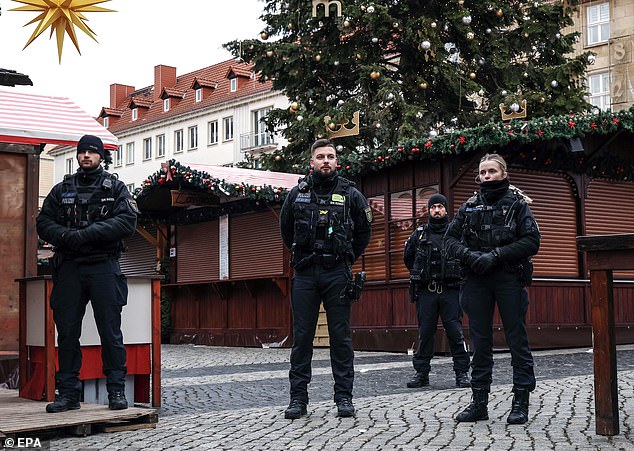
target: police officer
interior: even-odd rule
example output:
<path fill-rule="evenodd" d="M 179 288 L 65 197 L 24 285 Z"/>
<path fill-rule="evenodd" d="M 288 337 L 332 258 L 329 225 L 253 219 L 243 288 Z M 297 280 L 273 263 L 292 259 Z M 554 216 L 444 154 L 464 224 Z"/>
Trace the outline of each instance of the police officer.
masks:
<path fill-rule="evenodd" d="M 513 369 L 513 398 L 511 410 L 507 420 L 508 424 L 522 424 L 528 422 L 529 393 L 535 389 L 534 363 L 528 342 L 525 319 L 529 301 L 525 286 L 530 284 L 532 273 L 531 257 L 537 253 L 541 238 L 538 227 L 528 204 L 531 200 L 518 189 L 509 184 L 506 161 L 497 154 L 486 154 L 481 159 L 476 180 L 480 185 L 479 192 L 475 194 L 462 205 L 447 231 L 444 242 L 448 255 L 460 259 L 466 268 L 466 276 L 461 295 L 462 306 L 469 318 L 470 337 L 474 348 L 471 378 L 473 397 L 469 406 L 455 418 L 460 422 L 471 422 L 488 419 L 488 395 L 492 381 L 493 356 L 492 351 L 493 340 L 492 327 L 494 309 L 496 302 L 502 321 L 506 340 L 511 352 L 511 362 Z"/>
<path fill-rule="evenodd" d="M 447 258 L 442 249 L 442 240 L 449 224 L 449 218 L 447 212 L 447 198 L 441 194 L 433 194 L 428 201 L 428 223 L 417 228 L 406 241 L 404 252 L 404 263 L 410 271 L 410 300 L 416 303 L 416 309 L 419 326 L 419 339 L 418 348 L 413 358 L 413 364 L 416 374 L 407 384 L 410 389 L 429 385 L 430 362 L 434 354 L 434 342 L 439 316 L 440 316 L 448 339 L 453 361 L 456 386 L 460 388 L 470 387 L 468 372 L 470 360 L 465 345 L 462 330 L 462 312 L 459 302 L 459 284 L 462 274 L 459 260 Z"/>
<path fill-rule="evenodd" d="M 78 378 L 82 360 L 79 340 L 87 302 L 91 302 L 102 348 L 102 358 L 110 409 L 126 409 L 128 405 L 124 394 L 126 371 L 126 356 L 121 329 L 121 309 L 127 302 L 127 282 L 120 269 L 118 258 L 123 247 L 122 239 L 134 234 L 138 210 L 125 185 L 102 168 L 101 163 L 111 163 L 110 153 L 105 151 L 101 140 L 97 136 L 85 135 L 78 142 L 77 149 L 78 171 L 54 186 L 46 198 L 37 219 L 37 230 L 40 237 L 55 246 L 55 254 L 52 260 L 54 286 L 51 297 L 51 305 L 58 334 L 58 355 L 59 369 L 56 375 L 57 389 L 55 401 L 46 406 L 46 411 L 52 413 L 78 409 L 82 386 Z"/>
<path fill-rule="evenodd" d="M 312 145 L 310 162 L 312 173 L 300 180 L 298 185 L 292 189 L 286 198 L 280 213 L 280 225 L 283 242 L 291 250 L 294 275 L 291 298 L 293 321 L 293 342 L 290 360 L 290 403 L 284 414 L 286 419 L 296 419 L 307 413 L 308 395 L 307 386 L 311 379 L 311 362 L 313 351 L 313 343 L 320 305 L 323 300 L 327 316 L 330 345 L 331 366 L 334 379 L 334 399 L 339 417 L 352 417 L 355 413 L 352 398 L 354 373 L 353 360 L 354 356 L 350 327 L 351 300 L 346 294 L 346 288 L 352 281 L 351 265 L 362 254 L 370 239 L 371 210 L 365 197 L 354 187 L 354 183 L 338 175 L 336 149 L 329 140 L 319 139 Z"/>

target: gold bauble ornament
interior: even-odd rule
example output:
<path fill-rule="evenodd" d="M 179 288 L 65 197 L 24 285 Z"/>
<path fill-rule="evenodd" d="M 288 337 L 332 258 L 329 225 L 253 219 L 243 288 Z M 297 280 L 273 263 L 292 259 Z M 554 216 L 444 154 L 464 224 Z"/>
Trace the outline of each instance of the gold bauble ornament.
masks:
<path fill-rule="evenodd" d="M 356 55 L 356 59 L 362 59 L 362 54 L 358 53 Z"/>
<path fill-rule="evenodd" d="M 260 36 L 262 40 L 267 40 L 268 38 L 268 34 L 266 32 L 262 32 Z"/>
<path fill-rule="evenodd" d="M 476 76 L 476 73 L 472 72 L 470 74 L 469 72 L 469 77 L 471 80 L 475 80 Z"/>
<path fill-rule="evenodd" d="M 299 106 L 298 102 L 295 101 L 291 103 L 290 108 L 293 111 L 297 111 L 299 107 Z"/>
<path fill-rule="evenodd" d="M 545 98 L 544 97 L 540 97 L 539 101 L 540 103 L 544 103 L 545 102 Z"/>
<path fill-rule="evenodd" d="M 272 50 L 268 50 L 266 53 L 267 58 L 268 57 L 272 57 L 273 56 L 273 52 Z"/>
<path fill-rule="evenodd" d="M 328 128 L 331 130 L 335 130 L 336 126 L 337 125 L 333 122 L 329 122 L 328 124 Z"/>
<path fill-rule="evenodd" d="M 466 37 L 469 40 L 473 40 L 475 36 L 473 32 L 467 32 Z"/>
<path fill-rule="evenodd" d="M 423 89 L 427 89 L 428 87 L 428 83 L 426 82 L 421 82 L 419 85 L 420 88 Z"/>
<path fill-rule="evenodd" d="M 496 12 L 496 16 L 499 18 L 503 17 L 504 14 L 502 9 L 498 9 Z"/>
<path fill-rule="evenodd" d="M 350 27 L 350 21 L 348 20 L 344 20 L 343 24 L 346 28 Z"/>
<path fill-rule="evenodd" d="M 464 0 L 459 0 L 458 3 L 461 7 L 462 6 L 464 5 Z"/>
<path fill-rule="evenodd" d="M 318 54 L 314 57 L 314 59 L 316 62 L 320 62 L 321 60 L 321 56 L 322 55 Z"/>
<path fill-rule="evenodd" d="M 279 161 L 283 158 L 279 155 L 277 155 L 274 157 L 275 161 Z"/>
<path fill-rule="evenodd" d="M 433 22 L 429 25 L 431 25 L 431 28 L 435 28 L 437 27 L 437 23 L 435 22 Z"/>
<path fill-rule="evenodd" d="M 370 74 L 370 78 L 374 80 L 378 79 L 381 75 L 380 72 L 376 71 L 372 71 Z"/>
<path fill-rule="evenodd" d="M 292 30 L 294 26 L 293 23 L 288 23 L 287 25 L 287 29 L 291 30 L 291 28 Z"/>

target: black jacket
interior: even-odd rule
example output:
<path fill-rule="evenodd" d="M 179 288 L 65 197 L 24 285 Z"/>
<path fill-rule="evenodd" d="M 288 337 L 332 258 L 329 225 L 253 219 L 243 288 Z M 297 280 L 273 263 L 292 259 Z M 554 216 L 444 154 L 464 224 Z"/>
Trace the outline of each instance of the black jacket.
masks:
<path fill-rule="evenodd" d="M 501 262 L 508 267 L 516 267 L 538 252 L 541 236 L 533 215 L 527 203 L 519 194 L 510 189 L 498 201 L 488 205 L 479 194 L 472 197 L 460 207 L 456 216 L 449 226 L 444 239 L 444 247 L 447 253 L 451 257 L 459 259 L 464 263 L 469 251 L 489 251 L 493 248 L 497 249 Z M 503 218 L 504 224 L 513 224 L 506 230 L 502 230 L 498 237 L 496 242 L 489 242 L 487 236 L 491 235 L 491 226 L 490 221 L 492 214 L 484 214 L 483 223 L 477 230 L 471 225 L 473 221 L 472 215 L 479 214 L 477 209 L 482 206 L 494 209 L 504 206 L 510 206 Z M 498 210 L 488 210 L 492 212 Z"/>
<path fill-rule="evenodd" d="M 125 184 L 100 168 L 90 171 L 84 171 L 80 168 L 75 174 L 66 177 L 64 181 L 55 185 L 44 201 L 42 208 L 36 220 L 38 234 L 40 238 L 54 245 L 56 253 L 60 253 L 70 258 L 89 257 L 99 255 L 117 255 L 122 248 L 122 240 L 133 235 L 135 231 L 138 211 Z M 61 200 L 68 197 L 69 188 L 74 184 L 84 187 L 96 184 L 92 191 L 100 190 L 95 195 L 106 207 L 103 214 L 93 218 L 90 223 L 79 226 L 70 224 L 65 214 L 65 203 Z M 76 239 L 70 241 L 69 236 L 77 233 Z M 109 180 L 103 187 L 102 180 Z"/>
<path fill-rule="evenodd" d="M 322 195 L 326 194 L 335 187 L 340 176 L 336 174 L 332 177 L 325 180 L 311 174 L 305 178 L 300 180 L 300 185 L 294 187 L 287 196 L 282 207 L 280 214 L 280 227 L 282 239 L 286 247 L 291 250 L 295 241 L 294 233 L 295 221 L 293 208 L 301 186 L 303 191 L 310 190 L 314 190 L 317 194 Z M 355 188 L 353 182 L 348 182 L 352 185 L 349 188 L 349 212 L 353 225 L 351 245 L 355 260 L 361 255 L 370 241 L 371 233 L 370 223 L 372 219 L 371 210 L 366 199 L 360 191 Z"/>

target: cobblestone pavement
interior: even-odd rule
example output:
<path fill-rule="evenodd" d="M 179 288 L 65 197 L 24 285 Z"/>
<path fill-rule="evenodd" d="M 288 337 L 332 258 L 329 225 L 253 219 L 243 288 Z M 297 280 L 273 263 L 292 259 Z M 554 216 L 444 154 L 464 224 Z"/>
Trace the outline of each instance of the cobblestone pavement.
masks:
<path fill-rule="evenodd" d="M 512 396 L 509 353 L 495 353 L 494 381 L 489 404 L 489 420 L 470 424 L 454 422 L 454 416 L 470 402 L 471 390 L 455 388 L 450 357 L 437 357 L 432 361 L 431 386 L 423 389 L 406 389 L 405 383 L 413 373 L 410 357 L 404 354 L 367 352 L 355 352 L 355 398 L 356 418 L 338 419 L 332 397 L 332 379 L 327 349 L 316 349 L 313 358 L 313 380 L 309 388 L 310 402 L 307 416 L 295 421 L 283 419 L 283 412 L 288 402 L 289 349 L 226 348 L 185 345 L 165 345 L 163 349 L 163 404 L 156 429 L 97 434 L 86 437 L 63 437 L 50 440 L 51 449 L 112 450 L 135 449 L 170 450 L 208 449 L 217 450 L 416 450 L 472 450 L 619 450 L 634 449 L 634 346 L 620 347 L 617 355 L 621 433 L 613 437 L 595 435 L 592 353 L 585 349 L 535 352 L 537 387 L 530 400 L 530 421 L 525 425 L 506 425 Z"/>

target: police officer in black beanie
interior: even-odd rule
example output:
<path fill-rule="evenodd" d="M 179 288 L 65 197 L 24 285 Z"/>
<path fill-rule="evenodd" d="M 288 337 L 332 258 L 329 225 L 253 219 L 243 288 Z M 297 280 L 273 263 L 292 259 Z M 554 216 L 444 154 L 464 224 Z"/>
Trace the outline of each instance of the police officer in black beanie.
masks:
<path fill-rule="evenodd" d="M 293 342 L 290 360 L 290 403 L 285 412 L 285 419 L 297 419 L 307 413 L 308 395 L 308 385 L 311 379 L 311 363 L 313 351 L 313 341 L 321 303 L 323 302 L 327 317 L 329 335 L 331 364 L 334 381 L 334 399 L 339 417 L 351 417 L 355 415 L 352 397 L 354 374 L 353 360 L 354 356 L 350 327 L 351 300 L 346 294 L 345 288 L 352 278 L 351 265 L 363 252 L 370 240 L 372 214 L 366 198 L 354 187 L 354 183 L 338 175 L 336 149 L 331 141 L 319 138 L 311 147 L 311 160 L 312 173 L 299 181 L 286 197 L 280 213 L 280 225 L 283 242 L 291 250 L 294 273 L 291 297 L 293 320 Z"/>
<path fill-rule="evenodd" d="M 481 158 L 477 180 L 481 189 L 462 205 L 446 233 L 444 243 L 448 255 L 460 259 L 466 269 L 466 275 L 461 294 L 462 307 L 469 318 L 469 333 L 474 350 L 471 378 L 473 397 L 469 406 L 455 418 L 460 422 L 472 422 L 488 419 L 488 397 L 492 380 L 493 358 L 493 316 L 496 303 L 501 318 L 507 343 L 510 349 L 513 372 L 513 399 L 510 413 L 506 421 L 510 424 L 525 424 L 528 420 L 529 393 L 535 389 L 534 363 L 528 342 L 525 319 L 529 302 L 525 286 L 530 284 L 532 275 L 531 256 L 537 254 L 541 238 L 538 227 L 529 206 L 531 199 L 509 183 L 506 161 L 497 154 L 486 154 Z"/>
<path fill-rule="evenodd" d="M 442 241 L 449 223 L 447 198 L 441 194 L 433 194 L 428 201 L 428 224 L 419 226 L 411 235 L 405 244 L 404 257 L 405 264 L 410 271 L 410 300 L 415 303 L 419 327 L 419 337 L 418 348 L 413 358 L 413 365 L 416 372 L 413 378 L 407 383 L 407 387 L 412 388 L 424 387 L 429 385 L 430 362 L 434 354 L 435 336 L 440 315 L 453 359 L 456 386 L 460 388 L 470 387 L 468 372 L 470 360 L 465 345 L 462 329 L 462 312 L 459 302 L 459 284 L 461 277 L 460 261 L 446 257 L 442 249 Z"/>
<path fill-rule="evenodd" d="M 51 297 L 51 305 L 58 334 L 58 355 L 59 369 L 56 374 L 57 392 L 54 402 L 46 405 L 46 411 L 53 413 L 79 409 L 82 386 L 78 376 L 83 361 L 79 342 L 87 301 L 91 302 L 101 343 L 102 358 L 110 409 L 119 410 L 129 407 L 125 398 L 126 356 L 121 329 L 121 309 L 127 302 L 127 282 L 121 271 L 118 259 L 123 248 L 122 240 L 132 235 L 135 230 L 138 210 L 125 184 L 104 170 L 100 165 L 108 162 L 108 154 L 100 138 L 86 134 L 78 142 L 77 149 L 78 171 L 54 186 L 46 198 L 37 219 L 37 230 L 40 238 L 54 245 L 55 251 L 52 264 L 54 286 Z"/>

